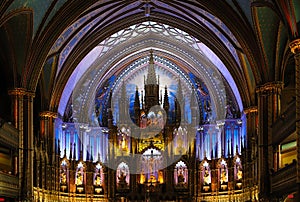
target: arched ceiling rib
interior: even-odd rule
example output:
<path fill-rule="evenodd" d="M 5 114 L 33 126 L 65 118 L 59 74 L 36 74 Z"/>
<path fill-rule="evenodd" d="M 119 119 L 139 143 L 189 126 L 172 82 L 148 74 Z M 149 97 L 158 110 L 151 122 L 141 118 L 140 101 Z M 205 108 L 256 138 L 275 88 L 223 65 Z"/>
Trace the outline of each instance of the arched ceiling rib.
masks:
<path fill-rule="evenodd" d="M 65 65 L 70 66 L 68 67 L 73 67 L 71 66 L 75 67 L 78 64 L 80 60 L 77 59 L 83 56 L 77 55 L 72 55 L 74 56 L 70 57 L 69 58 Z M 231 67 L 234 69 L 238 70 L 239 69 L 237 65 L 235 64 L 234 63 Z M 190 40 L 194 40 L 194 44 L 197 46 L 199 45 L 196 44 L 201 42 L 198 41 L 197 42 L 195 38 L 194 38 Z M 243 88 L 246 86 L 242 87 L 240 86 L 245 85 L 244 81 L 241 82 L 242 85 L 237 85 L 241 88 Z M 91 35 L 89 39 L 96 39 L 94 38 L 98 36 L 96 34 L 95 37 L 91 37 Z M 76 60 L 78 60 L 78 63 L 76 63 Z M 175 32 L 177 31 L 173 28 Z M 82 53 L 78 52 L 76 53 L 80 53 L 80 54 Z M 65 76 L 64 74 L 63 79 Z M 69 75 L 71 73 L 70 71 Z M 56 103 L 58 101 L 57 99 Z M 68 62 L 73 62 L 71 63 Z M 198 48 L 199 50 L 199 47 Z"/>
<path fill-rule="evenodd" d="M 82 1 L 51 0 L 47 1 L 31 0 L 8 0 L 0 2 L 0 25 L 2 29 L 5 23 L 18 9 L 31 10 L 33 14 L 32 19 L 31 32 L 29 38 L 33 39 L 25 47 L 28 52 L 25 62 L 21 68 L 24 73 L 23 82 L 12 87 L 22 87 L 35 91 L 39 79 L 48 80 L 52 75 L 41 74 L 44 65 L 48 58 L 59 53 L 78 33 L 83 35 L 78 41 L 71 60 L 81 57 L 76 63 L 68 63 L 66 67 L 70 69 L 70 65 L 77 65 L 82 58 L 86 54 L 98 43 L 114 33 L 116 27 L 122 29 L 132 24 L 150 19 L 180 28 L 199 39 L 204 38 L 203 42 L 216 53 L 227 67 L 242 91 L 243 102 L 248 106 L 255 103 L 255 85 L 282 78 L 285 61 L 280 62 L 281 58 L 288 58 L 288 42 L 299 37 L 300 9 L 299 0 L 285 1 L 267 1 L 221 0 L 213 3 L 208 0 L 188 0 L 184 1 L 178 0 L 171 1 L 167 0 L 148 0 L 151 7 L 150 17 L 145 17 L 144 1 L 122 0 L 100 1 L 96 0 Z M 279 22 L 277 27 L 271 31 L 264 26 L 266 9 L 259 9 L 258 7 L 273 7 L 272 19 L 276 18 Z M 230 49 L 225 48 L 227 43 L 222 39 L 227 39 L 232 45 L 241 59 L 243 68 L 238 69 L 230 53 Z M 76 21 L 90 16 L 82 25 L 86 26 L 98 17 L 99 22 L 94 24 L 85 33 L 79 32 L 83 27 L 73 26 Z M 64 41 L 58 49 L 50 51 L 57 40 L 70 25 L 73 29 L 63 37 Z M 265 40 L 268 32 L 277 33 L 274 41 L 258 40 L 258 31 Z M 256 10 L 262 11 L 258 18 L 253 21 Z M 61 74 L 67 78 L 72 70 L 67 70 Z M 14 32 L 25 33 L 27 28 L 22 28 Z M 249 78 L 246 87 L 242 84 L 245 78 Z M 96 36 L 97 41 L 89 39 Z M 9 50 L 9 47 L 3 47 L 3 50 Z M 54 85 L 60 85 L 63 83 L 59 82 Z M 6 56 L 3 60 L 10 60 Z M 97 14 L 91 15 L 93 11 Z M 62 89 L 62 86 L 55 86 Z M 18 37 L 16 34 L 13 38 Z M 272 70 L 274 73 L 269 74 Z"/>
<path fill-rule="evenodd" d="M 177 55 L 178 58 L 172 59 L 175 61 L 184 61 L 181 66 L 187 62 L 186 67 L 195 73 L 204 80 L 206 84 L 208 84 L 211 91 L 214 95 L 213 97 L 217 99 L 220 94 L 224 94 L 224 92 L 216 92 L 218 88 L 217 84 L 213 82 L 217 82 L 218 78 L 212 78 L 213 74 L 217 75 L 216 68 L 203 53 L 201 43 L 195 43 L 195 38 L 185 35 L 188 34 L 178 30 L 171 28 L 173 32 L 173 37 L 167 37 L 170 35 L 162 34 L 167 31 L 162 29 L 160 35 L 158 35 L 159 28 L 159 24 L 152 22 L 157 27 L 153 31 L 145 34 L 145 30 L 139 35 L 121 31 L 120 34 L 116 34 L 113 38 L 121 43 L 112 43 L 109 39 L 105 41 L 109 43 L 112 46 L 117 46 L 113 49 L 108 49 L 108 52 L 98 59 L 98 64 L 94 63 L 91 69 L 92 73 L 86 73 L 88 79 L 81 83 L 86 89 L 79 91 L 87 93 L 89 91 L 93 93 L 98 84 L 105 80 L 106 75 L 108 77 L 113 75 L 106 72 L 102 72 L 104 68 L 108 71 L 113 70 L 113 66 L 116 66 L 122 59 L 124 64 L 128 64 L 123 60 L 129 55 L 146 47 L 160 49 L 167 51 L 171 53 L 166 57 L 173 58 L 170 55 Z M 231 84 L 238 100 L 240 109 L 242 110 L 242 105 L 238 90 L 233 80 L 228 71 L 224 74 L 224 66 L 222 72 L 222 73 Z M 70 95 L 69 87 L 67 90 L 68 95 L 64 94 L 61 96 L 66 99 L 60 105 L 59 112 L 63 113 L 65 104 Z M 220 101 L 215 100 L 215 109 L 217 105 L 226 105 L 226 100 L 220 97 Z M 83 99 L 86 100 L 93 100 L 93 95 L 85 95 Z M 131 36 L 134 35 L 134 37 L 127 40 L 122 34 Z M 90 111 L 87 109 L 81 109 L 84 111 Z M 150 29 L 147 25 L 145 29 Z M 172 40 L 172 38 L 177 38 L 177 40 Z M 85 104 L 80 104 L 80 106 L 85 106 Z M 101 43 L 104 47 L 106 45 Z M 132 58 L 128 60 L 134 60 Z M 119 65 L 118 68 L 122 68 Z M 80 97 L 79 95 L 74 97 Z M 218 113 L 222 115 L 222 112 Z"/>
<path fill-rule="evenodd" d="M 207 21 L 204 21 L 204 18 L 202 18 L 201 22 L 198 18 L 198 23 L 200 23 L 204 26 L 203 29 L 204 34 L 206 29 L 212 29 L 211 32 L 218 33 L 219 33 L 219 36 L 220 40 L 226 40 L 224 46 L 225 47 L 233 47 L 232 45 L 230 46 L 229 46 L 230 42 L 234 41 L 234 47 L 238 47 L 237 46 L 237 40 L 234 39 L 233 34 L 228 31 L 229 29 L 224 25 L 219 23 L 221 22 L 221 21 L 217 19 L 214 19 L 216 22 L 213 21 L 212 16 L 211 14 L 210 17 L 206 17 Z M 86 34 L 89 38 L 93 38 L 94 34 L 91 34 L 94 32 L 90 31 L 97 28 L 99 28 L 100 25 L 101 27 L 103 26 L 99 24 L 95 24 L 93 29 L 92 27 Z M 141 12 L 139 7 L 138 9 L 138 7 L 135 9 L 130 10 L 130 12 Z M 234 48 L 230 48 L 232 49 L 225 51 L 228 52 L 235 52 L 235 50 Z M 128 13 L 125 15 L 129 15 L 129 14 L 126 9 L 121 13 Z M 204 14 L 200 14 L 203 16 L 208 15 L 208 13 L 203 11 Z M 136 2 L 131 5 L 135 6 L 139 3 Z M 153 13 L 155 9 L 157 10 L 154 12 L 158 12 L 157 8 L 153 8 Z M 236 56 L 236 61 L 238 61 Z M 109 21 L 109 18 L 106 20 Z M 188 24 L 186 23 L 181 23 L 184 24 Z M 160 13 L 164 13 L 163 11 Z M 218 26 L 215 25 L 219 24 Z M 209 28 L 207 27 L 211 27 L 212 28 Z M 159 15 L 159 13 L 156 14 Z M 116 17 L 115 21 L 117 19 Z M 212 35 L 212 34 L 213 33 L 209 34 Z M 94 6 L 93 9 L 95 8 Z M 185 21 L 187 20 L 186 18 Z M 211 24 L 214 24 L 214 26 L 213 25 Z M 215 26 L 215 28 L 212 27 L 214 27 Z"/>

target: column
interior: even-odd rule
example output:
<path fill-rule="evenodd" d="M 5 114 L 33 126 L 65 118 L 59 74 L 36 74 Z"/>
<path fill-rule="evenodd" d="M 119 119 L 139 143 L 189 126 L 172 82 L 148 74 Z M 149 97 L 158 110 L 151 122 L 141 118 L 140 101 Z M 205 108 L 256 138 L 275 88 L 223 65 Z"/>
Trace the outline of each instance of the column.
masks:
<path fill-rule="evenodd" d="M 49 183 L 49 187 L 51 190 L 55 190 L 58 186 L 54 179 L 56 179 L 57 178 L 54 165 L 55 157 L 55 143 L 54 124 L 54 120 L 57 116 L 57 114 L 53 112 L 49 111 L 44 111 L 39 114 L 40 118 L 40 140 L 44 141 L 45 144 L 48 145 L 46 153 L 47 153 L 49 157 L 50 165 L 45 165 L 51 167 L 50 172 L 51 170 L 51 174 L 49 173 L 42 172 L 43 182 L 45 183 Z"/>
<path fill-rule="evenodd" d="M 247 148 L 246 157 L 244 160 L 243 164 L 246 165 L 246 168 L 244 176 L 246 184 L 246 186 L 248 186 L 252 187 L 257 184 L 258 179 L 258 175 L 257 164 L 258 164 L 257 160 L 257 128 L 258 124 L 257 107 L 253 106 L 248 108 L 244 109 L 244 113 L 246 114 L 247 124 L 247 137 L 247 141 L 245 141 L 249 144 L 244 146 Z"/>
<path fill-rule="evenodd" d="M 56 117 L 57 119 L 57 113 L 49 111 L 44 111 L 39 114 L 40 118 L 40 138 L 45 141 L 47 141 L 48 149 L 48 155 L 53 157 L 53 158 L 55 157 L 54 152 L 55 154 L 55 138 L 54 125 L 54 121 Z M 49 158 L 51 159 L 49 160 L 55 160 L 53 159 Z"/>
<path fill-rule="evenodd" d="M 222 158 L 220 157 L 225 156 L 225 147 L 226 143 L 225 134 L 225 128 L 224 130 L 225 121 L 223 120 L 219 121 L 217 121 L 217 128 L 219 129 L 218 132 L 218 153 L 217 158 Z"/>
<path fill-rule="evenodd" d="M 280 101 L 281 91 L 283 87 L 283 82 L 270 82 L 258 87 L 256 91 L 258 98 L 258 157 L 259 161 L 258 166 L 259 164 L 259 183 L 260 197 L 267 198 L 270 192 L 270 188 L 269 169 L 273 168 L 273 158 L 272 135 L 272 124 L 277 118 L 280 113 Z"/>
<path fill-rule="evenodd" d="M 296 99 L 296 121 L 297 149 L 297 176 L 298 192 L 298 196 L 300 192 L 300 39 L 296 39 L 290 43 L 291 52 L 294 54 L 295 64 L 295 81 L 296 87 L 295 85 Z M 299 197 L 298 200 L 300 199 L 300 196 L 297 197 Z"/>
<path fill-rule="evenodd" d="M 19 182 L 20 192 L 19 196 L 22 201 L 33 201 L 33 159 L 34 155 L 33 142 L 33 99 L 35 94 L 32 92 L 22 88 L 17 88 L 9 91 L 8 94 L 12 96 L 13 110 L 13 121 L 15 126 L 19 131 Z"/>

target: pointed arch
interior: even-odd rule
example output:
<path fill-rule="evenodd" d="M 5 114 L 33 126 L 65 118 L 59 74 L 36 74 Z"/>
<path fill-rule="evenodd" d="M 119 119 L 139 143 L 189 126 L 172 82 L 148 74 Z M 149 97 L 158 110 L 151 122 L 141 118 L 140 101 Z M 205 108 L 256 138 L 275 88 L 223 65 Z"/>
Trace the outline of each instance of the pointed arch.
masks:
<path fill-rule="evenodd" d="M 116 172 L 116 176 L 117 188 L 121 189 L 128 188 L 128 187 L 130 183 L 130 172 L 128 164 L 123 161 L 123 162 L 120 163 L 117 168 Z"/>
<path fill-rule="evenodd" d="M 79 163 L 77 165 L 75 175 L 75 179 L 76 191 L 79 193 L 83 193 L 85 191 L 86 177 L 86 166 L 84 162 L 83 161 L 79 161 Z"/>
<path fill-rule="evenodd" d="M 224 191 L 228 189 L 228 166 L 227 162 L 224 158 L 220 158 L 222 159 L 219 159 L 217 166 L 218 170 L 218 175 L 219 183 L 220 187 L 219 187 L 221 191 Z"/>
<path fill-rule="evenodd" d="M 174 169 L 174 179 L 175 185 L 182 187 L 187 187 L 188 183 L 188 169 L 187 164 L 183 161 L 181 160 L 177 162 Z"/>
<path fill-rule="evenodd" d="M 94 170 L 95 170 L 93 178 L 93 185 L 97 187 L 101 187 L 103 185 L 104 181 L 104 171 L 103 166 L 102 164 L 98 162 L 95 166 Z"/>
<path fill-rule="evenodd" d="M 70 165 L 68 160 L 66 159 L 68 158 L 63 158 L 60 162 L 60 170 L 59 174 L 60 172 L 59 179 L 60 187 L 60 191 L 65 192 L 69 191 L 68 190 L 69 180 L 69 165 Z"/>
<path fill-rule="evenodd" d="M 186 127 L 179 126 L 179 127 L 174 129 L 173 133 L 174 137 L 173 136 L 175 143 L 175 155 L 179 155 L 186 154 L 186 153 L 188 150 L 188 132 Z"/>
<path fill-rule="evenodd" d="M 243 176 L 243 170 L 242 161 L 239 155 L 236 155 L 233 160 L 234 166 L 234 175 L 235 187 L 236 189 L 240 189 L 242 188 Z"/>
<path fill-rule="evenodd" d="M 205 191 L 208 191 L 210 188 L 212 180 L 211 173 L 211 166 L 207 159 L 206 158 L 201 162 L 200 166 L 200 170 L 201 172 L 200 177 L 200 181 L 203 187 L 204 192 Z"/>

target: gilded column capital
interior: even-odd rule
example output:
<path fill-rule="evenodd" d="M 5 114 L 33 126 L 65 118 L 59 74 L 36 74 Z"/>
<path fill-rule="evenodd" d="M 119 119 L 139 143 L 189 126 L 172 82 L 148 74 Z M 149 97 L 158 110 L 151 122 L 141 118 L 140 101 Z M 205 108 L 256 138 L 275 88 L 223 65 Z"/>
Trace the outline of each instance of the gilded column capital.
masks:
<path fill-rule="evenodd" d="M 284 86 L 284 83 L 281 81 L 275 81 L 273 82 L 269 82 L 260 86 L 259 85 L 256 89 L 256 93 L 261 94 L 261 95 L 264 94 L 272 92 L 278 92 L 280 93 Z"/>
<path fill-rule="evenodd" d="M 46 111 L 39 113 L 39 116 L 42 117 L 47 118 L 45 117 L 50 118 L 57 118 L 57 113 L 49 111 Z"/>
<path fill-rule="evenodd" d="M 26 89 L 22 88 L 14 88 L 16 89 L 9 90 L 8 93 L 10 95 L 25 95 L 26 91 Z"/>
<path fill-rule="evenodd" d="M 258 109 L 258 107 L 256 106 L 252 106 L 250 107 L 249 107 L 245 109 L 244 108 L 244 113 L 247 114 L 253 113 L 257 113 Z"/>
<path fill-rule="evenodd" d="M 292 41 L 289 45 L 290 48 L 292 53 L 295 54 L 299 54 L 300 52 L 300 39 L 296 39 Z"/>
<path fill-rule="evenodd" d="M 14 88 L 16 89 L 9 90 L 8 93 L 10 95 L 15 95 L 26 96 L 34 98 L 35 97 L 35 93 L 31 91 L 29 91 L 24 88 Z"/>

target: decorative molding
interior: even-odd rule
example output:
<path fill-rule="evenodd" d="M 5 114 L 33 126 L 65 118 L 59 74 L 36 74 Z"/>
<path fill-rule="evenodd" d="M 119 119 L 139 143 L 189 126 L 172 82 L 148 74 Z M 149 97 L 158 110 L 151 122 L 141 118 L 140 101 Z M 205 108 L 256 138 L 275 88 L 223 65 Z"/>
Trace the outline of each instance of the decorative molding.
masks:
<path fill-rule="evenodd" d="M 281 81 L 276 81 L 272 82 L 269 82 L 260 86 L 257 87 L 256 92 L 257 93 L 260 95 L 264 95 L 266 93 L 272 92 L 276 91 L 276 92 L 280 93 L 284 86 L 284 83 Z"/>
<path fill-rule="evenodd" d="M 296 39 L 292 41 L 289 45 L 290 48 L 292 53 L 295 54 L 299 54 L 300 52 L 300 39 Z"/>
<path fill-rule="evenodd" d="M 34 98 L 35 97 L 35 93 L 31 91 L 27 91 L 26 89 L 22 88 L 16 88 L 12 90 L 9 90 L 8 93 L 10 95 L 14 95 L 18 96 L 18 95 L 22 96 L 26 96 Z"/>
<path fill-rule="evenodd" d="M 58 114 L 55 112 L 49 111 L 45 111 L 38 114 L 40 115 L 38 116 L 46 118 L 48 117 L 49 118 L 57 118 Z"/>
<path fill-rule="evenodd" d="M 245 114 L 256 113 L 258 112 L 258 107 L 256 106 L 253 106 L 249 107 L 245 109 L 244 108 L 244 112 Z"/>

